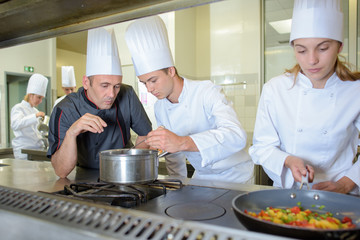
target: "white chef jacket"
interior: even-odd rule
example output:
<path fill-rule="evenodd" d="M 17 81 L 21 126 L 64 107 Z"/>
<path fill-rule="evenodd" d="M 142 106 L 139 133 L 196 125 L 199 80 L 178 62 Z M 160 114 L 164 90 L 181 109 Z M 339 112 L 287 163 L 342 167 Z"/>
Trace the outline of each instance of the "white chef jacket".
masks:
<path fill-rule="evenodd" d="M 53 107 L 54 107 L 68 95 L 65 95 L 61 97 L 57 99 L 56 99 Z"/>
<path fill-rule="evenodd" d="M 39 121 L 36 117 L 36 113 L 39 111 L 35 107 L 31 107 L 30 103 L 22 99 L 22 102 L 17 104 L 12 108 L 11 113 L 11 127 L 13 131 L 15 136 L 12 140 L 12 145 L 15 158 L 20 159 L 27 159 L 27 154 L 22 154 L 20 149 L 44 149 L 44 144 L 42 140 L 41 141 L 42 137 L 37 128 Z"/>
<path fill-rule="evenodd" d="M 274 186 L 285 188 L 293 188 L 298 187 L 300 183 L 295 183 L 290 169 L 284 167 L 284 162 L 287 156 L 292 155 L 302 158 L 307 163 L 314 167 L 315 173 L 314 183 L 325 181 L 336 181 L 345 176 L 349 177 L 357 186 L 353 193 L 358 193 L 360 184 L 360 165 L 358 160 L 354 165 L 353 161 L 356 151 L 360 125 L 360 81 L 341 81 L 335 73 L 328 79 L 323 89 L 312 88 L 312 82 L 304 75 L 299 73 L 297 82 L 293 87 L 293 75 L 285 74 L 274 78 L 264 85 L 258 108 L 253 141 L 253 145 L 249 151 L 254 163 L 262 165 L 265 171 L 274 182 Z"/>
<path fill-rule="evenodd" d="M 182 152 L 195 169 L 193 178 L 231 182 L 249 182 L 253 181 L 253 163 L 249 155 L 244 149 L 246 145 L 246 133 L 238 120 L 234 110 L 223 94 L 220 87 L 215 85 L 210 81 L 193 81 L 184 79 L 183 89 L 178 99 L 179 103 L 171 103 L 167 98 L 156 101 L 154 109 L 158 126 L 162 126 L 180 136 L 190 136 L 199 150 L 199 152 Z M 182 160 L 183 164 L 180 168 L 184 166 L 184 160 Z M 173 171 L 177 172 L 177 168 Z"/>

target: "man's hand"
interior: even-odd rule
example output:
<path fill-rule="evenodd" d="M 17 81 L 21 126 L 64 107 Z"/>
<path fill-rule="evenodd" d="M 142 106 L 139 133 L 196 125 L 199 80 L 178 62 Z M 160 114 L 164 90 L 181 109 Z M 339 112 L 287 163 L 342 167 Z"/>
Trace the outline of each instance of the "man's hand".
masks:
<path fill-rule="evenodd" d="M 289 168 L 291 171 L 295 181 L 297 182 L 301 182 L 302 176 L 306 176 L 307 173 L 309 173 L 308 176 L 308 181 L 311 183 L 313 181 L 314 177 L 314 170 L 312 166 L 305 164 L 305 162 L 300 158 L 293 156 L 288 156 L 285 160 L 285 164 L 284 162 L 285 167 Z"/>
<path fill-rule="evenodd" d="M 179 136 L 163 127 L 160 127 L 155 130 L 151 131 L 147 136 L 146 144 L 147 144 L 153 149 L 160 149 L 164 151 L 166 151 L 170 153 L 173 153 L 181 151 L 198 151 L 198 150 L 195 144 L 192 139 L 188 136 Z"/>
<path fill-rule="evenodd" d="M 103 120 L 98 116 L 88 113 L 86 113 L 80 118 L 75 122 L 72 125 L 68 130 L 67 133 L 74 137 L 78 136 L 81 133 L 89 131 L 89 132 L 96 133 L 101 133 L 104 131 L 104 127 L 108 127 L 105 121 Z"/>

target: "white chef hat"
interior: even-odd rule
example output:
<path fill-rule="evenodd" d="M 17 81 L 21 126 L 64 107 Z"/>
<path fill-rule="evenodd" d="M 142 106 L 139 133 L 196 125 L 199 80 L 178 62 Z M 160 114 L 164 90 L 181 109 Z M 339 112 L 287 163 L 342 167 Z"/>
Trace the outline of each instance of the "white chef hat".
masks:
<path fill-rule="evenodd" d="M 76 81 L 74 73 L 74 67 L 72 66 L 63 66 L 61 67 L 62 71 L 62 87 L 76 87 Z"/>
<path fill-rule="evenodd" d="M 113 29 L 107 30 L 104 28 L 97 28 L 97 29 L 88 30 L 87 51 L 86 76 L 101 75 L 122 75 L 120 58 L 119 57 L 117 45 Z"/>
<path fill-rule="evenodd" d="M 343 14 L 340 7 L 340 0 L 295 0 L 294 5 L 292 21 L 292 25 L 290 37 L 290 44 L 292 44 L 292 41 L 299 38 L 327 38 L 343 42 Z"/>
<path fill-rule="evenodd" d="M 48 83 L 48 79 L 44 76 L 40 74 L 35 73 L 30 77 L 28 82 L 26 94 L 36 94 L 45 97 L 46 95 L 46 91 Z"/>
<path fill-rule="evenodd" d="M 159 16 L 152 16 L 137 20 L 128 26 L 125 35 L 125 39 L 131 54 L 135 70 L 137 76 L 165 68 L 174 66 L 173 60 L 169 45 L 167 31 L 164 23 Z"/>

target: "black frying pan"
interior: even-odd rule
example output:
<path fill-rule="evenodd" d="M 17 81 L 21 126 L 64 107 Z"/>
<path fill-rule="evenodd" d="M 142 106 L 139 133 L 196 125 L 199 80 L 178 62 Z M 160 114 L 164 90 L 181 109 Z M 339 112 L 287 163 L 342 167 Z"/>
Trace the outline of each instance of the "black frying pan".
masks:
<path fill-rule="evenodd" d="M 264 190 L 251 192 L 240 195 L 234 198 L 232 202 L 232 206 L 236 216 L 245 227 L 252 231 L 261 232 L 279 235 L 296 238 L 305 239 L 360 239 L 360 198 L 354 196 L 332 192 L 309 190 L 281 189 L 272 189 L 268 190 Z M 350 217 L 357 226 L 355 229 L 343 230 L 333 230 L 309 229 L 278 224 L 258 219 L 244 213 L 244 209 L 258 213 L 267 207 L 282 208 L 297 206 L 298 201 L 303 208 L 319 212 L 330 212 L 334 214 L 334 217 L 341 219 L 345 216 Z M 319 210 L 322 205 L 326 207 Z"/>

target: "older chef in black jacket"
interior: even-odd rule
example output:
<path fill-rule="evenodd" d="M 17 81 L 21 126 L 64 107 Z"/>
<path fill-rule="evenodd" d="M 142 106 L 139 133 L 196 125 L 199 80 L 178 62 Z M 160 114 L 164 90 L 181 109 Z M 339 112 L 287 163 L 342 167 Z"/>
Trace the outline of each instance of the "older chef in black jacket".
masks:
<path fill-rule="evenodd" d="M 47 154 L 51 161 L 56 173 L 60 177 L 65 177 L 73 170 L 76 165 L 89 168 L 99 168 L 99 152 L 103 150 L 122 148 L 133 145 L 130 141 L 130 128 L 139 135 L 136 142 L 142 141 L 151 129 L 151 123 L 146 114 L 142 105 L 132 87 L 122 83 L 122 71 L 115 38 L 113 30 L 109 31 L 103 28 L 88 31 L 86 74 L 83 78 L 83 86 L 75 93 L 70 94 L 55 107 L 51 115 L 49 130 L 49 148 Z M 141 148 L 147 148 L 146 143 L 138 145 Z"/>

